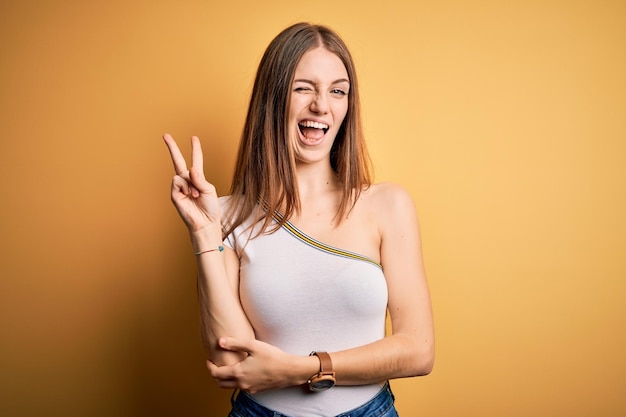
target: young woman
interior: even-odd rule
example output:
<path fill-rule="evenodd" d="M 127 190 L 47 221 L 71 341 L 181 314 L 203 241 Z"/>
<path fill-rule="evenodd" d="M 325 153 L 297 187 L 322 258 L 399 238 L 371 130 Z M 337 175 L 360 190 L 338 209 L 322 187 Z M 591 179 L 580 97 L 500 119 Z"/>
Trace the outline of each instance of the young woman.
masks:
<path fill-rule="evenodd" d="M 302 23 L 287 28 L 271 42 L 258 67 L 229 197 L 218 198 L 214 187 L 204 178 L 202 150 L 198 137 L 192 137 L 192 163 L 189 169 L 172 136 L 164 135 L 176 170 L 171 189 L 172 200 L 189 230 L 198 263 L 198 283 L 203 342 L 210 359 L 208 369 L 221 387 L 235 389 L 231 416 L 397 416 L 388 379 L 425 375 L 431 371 L 434 359 L 434 337 L 430 298 L 422 261 L 418 222 L 413 201 L 406 191 L 395 184 L 371 184 L 367 155 L 361 129 L 358 87 L 353 61 L 346 46 L 337 34 L 326 27 Z M 385 336 L 386 313 L 390 316 L 392 332 Z"/>

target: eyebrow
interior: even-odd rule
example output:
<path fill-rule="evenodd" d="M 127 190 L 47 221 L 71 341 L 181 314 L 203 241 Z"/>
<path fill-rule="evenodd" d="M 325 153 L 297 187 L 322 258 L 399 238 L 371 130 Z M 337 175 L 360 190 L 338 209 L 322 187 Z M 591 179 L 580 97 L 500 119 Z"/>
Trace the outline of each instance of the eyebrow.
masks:
<path fill-rule="evenodd" d="M 306 79 L 294 79 L 294 83 L 297 82 L 302 82 L 307 83 L 312 85 L 316 85 L 316 83 L 314 81 Z M 330 84 L 332 85 L 340 83 L 345 83 L 350 84 L 350 81 L 347 79 L 342 78 L 334 81 Z"/>

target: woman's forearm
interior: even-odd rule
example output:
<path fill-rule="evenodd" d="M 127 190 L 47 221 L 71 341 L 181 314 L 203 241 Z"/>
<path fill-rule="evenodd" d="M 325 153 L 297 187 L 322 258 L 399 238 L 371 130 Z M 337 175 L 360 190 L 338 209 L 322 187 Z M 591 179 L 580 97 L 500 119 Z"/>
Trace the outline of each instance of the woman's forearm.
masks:
<path fill-rule="evenodd" d="M 368 345 L 344 351 L 331 352 L 338 385 L 359 385 L 391 379 L 426 375 L 431 372 L 434 361 L 434 341 L 422 340 L 400 334 L 395 334 Z"/>
<path fill-rule="evenodd" d="M 342 351 L 328 352 L 330 354 L 337 385 L 361 385 L 370 384 L 392 379 L 427 375 L 431 372 L 434 361 L 434 346 L 432 341 L 419 341 L 412 337 L 396 334 L 366 345 Z M 304 384 L 314 372 L 310 373 L 309 357 L 299 357 L 295 363 L 282 373 L 290 377 L 294 384 Z M 288 371 L 297 372 L 297 376 L 290 376 Z"/>
<path fill-rule="evenodd" d="M 238 259 L 235 252 L 226 247 L 223 251 L 215 250 L 197 255 L 198 269 L 198 296 L 200 312 L 201 334 L 205 349 L 210 359 L 215 363 L 221 365 L 232 364 L 240 361 L 245 358 L 246 353 L 225 351 L 218 346 L 219 337 L 229 336 L 244 340 L 254 338 L 254 333 L 241 305 L 238 288 Z M 216 239 L 199 238 L 195 235 L 192 239 L 196 253 L 208 248 L 217 249 L 222 243 L 215 243 Z"/>

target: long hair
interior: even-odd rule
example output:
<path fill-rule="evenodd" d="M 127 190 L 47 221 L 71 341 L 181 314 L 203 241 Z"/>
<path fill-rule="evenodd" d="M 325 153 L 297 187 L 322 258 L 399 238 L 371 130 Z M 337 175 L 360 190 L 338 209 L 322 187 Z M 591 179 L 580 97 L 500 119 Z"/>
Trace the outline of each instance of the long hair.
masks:
<path fill-rule="evenodd" d="M 334 141 L 330 155 L 331 165 L 342 187 L 342 196 L 336 217 L 340 223 L 354 206 L 361 192 L 371 184 L 370 162 L 362 132 L 358 84 L 353 60 L 347 46 L 337 34 L 327 27 L 305 23 L 297 23 L 285 29 L 273 39 L 263 55 L 257 71 L 246 119 L 243 130 L 233 179 L 223 235 L 228 235 L 254 213 L 256 222 L 263 221 L 262 231 L 274 231 L 283 225 L 292 215 L 300 211 L 300 202 L 297 185 L 295 155 L 290 141 L 287 121 L 293 80 L 297 65 L 306 52 L 321 46 L 338 56 L 346 68 L 350 82 L 347 113 Z M 270 227 L 275 213 L 280 211 L 281 215 L 274 227 Z"/>

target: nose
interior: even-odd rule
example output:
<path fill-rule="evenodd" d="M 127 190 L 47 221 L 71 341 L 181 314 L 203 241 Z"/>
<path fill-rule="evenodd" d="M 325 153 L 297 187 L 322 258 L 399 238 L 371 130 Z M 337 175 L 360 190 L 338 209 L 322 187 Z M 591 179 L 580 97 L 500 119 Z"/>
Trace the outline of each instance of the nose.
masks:
<path fill-rule="evenodd" d="M 320 92 L 314 95 L 310 104 L 310 108 L 312 112 L 320 114 L 325 114 L 329 112 L 329 107 L 326 95 Z"/>

